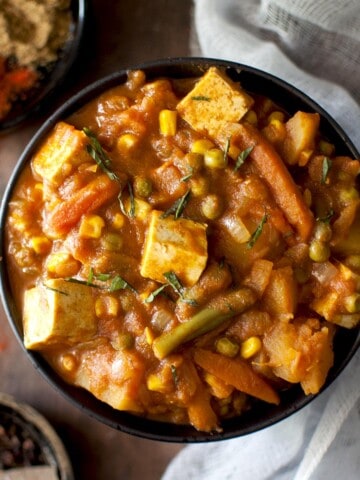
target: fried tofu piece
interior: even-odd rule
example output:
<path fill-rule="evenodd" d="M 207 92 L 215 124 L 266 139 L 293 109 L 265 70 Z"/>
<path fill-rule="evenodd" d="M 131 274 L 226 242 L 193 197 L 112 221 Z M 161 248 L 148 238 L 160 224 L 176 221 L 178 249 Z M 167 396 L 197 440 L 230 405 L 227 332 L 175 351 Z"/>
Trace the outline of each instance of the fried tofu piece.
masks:
<path fill-rule="evenodd" d="M 141 262 L 141 275 L 146 278 L 149 278 L 162 283 L 166 281 L 164 274 L 170 271 L 174 272 L 184 286 L 192 286 L 197 282 L 205 267 L 208 257 L 207 248 L 206 225 L 188 219 L 182 218 L 176 219 L 171 216 L 163 218 L 161 216 L 163 212 L 154 210 L 151 214 L 151 218 L 145 242 L 143 254 Z"/>
<path fill-rule="evenodd" d="M 27 349 L 40 350 L 53 345 L 62 344 L 74 345 L 91 339 L 96 333 L 97 327 L 94 304 L 91 288 L 85 285 L 66 281 L 62 279 L 49 279 L 44 283 L 25 291 L 23 314 L 24 336 L 24 344 Z"/>
<path fill-rule="evenodd" d="M 32 163 L 32 167 L 35 173 L 43 179 L 56 186 L 60 185 L 68 175 L 72 172 L 73 168 L 86 161 L 90 161 L 91 158 L 86 149 L 87 139 L 85 133 L 77 129 L 73 126 L 64 122 L 59 122 L 42 145 L 33 158 Z"/>
<path fill-rule="evenodd" d="M 193 129 L 216 139 L 219 130 L 228 122 L 238 122 L 246 114 L 255 101 L 236 83 L 231 80 L 216 67 L 211 67 L 204 75 L 190 92 L 181 100 L 177 106 L 177 110 L 180 116 L 191 125 Z"/>

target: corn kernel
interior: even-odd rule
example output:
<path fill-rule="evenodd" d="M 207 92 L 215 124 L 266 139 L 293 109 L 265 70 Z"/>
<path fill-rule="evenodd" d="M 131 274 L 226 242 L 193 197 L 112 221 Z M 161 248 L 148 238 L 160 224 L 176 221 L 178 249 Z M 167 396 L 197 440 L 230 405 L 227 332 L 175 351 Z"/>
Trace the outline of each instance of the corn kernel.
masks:
<path fill-rule="evenodd" d="M 58 252 L 50 255 L 47 259 L 46 264 L 46 268 L 49 273 L 54 275 L 58 277 L 70 277 L 75 275 L 78 271 L 80 267 L 80 262 L 73 258 L 69 253 L 65 252 Z"/>
<path fill-rule="evenodd" d="M 152 344 L 155 338 L 155 336 L 153 332 L 149 327 L 145 327 L 144 332 L 146 340 L 146 341 L 149 345 L 153 345 Z"/>
<path fill-rule="evenodd" d="M 229 357 L 235 357 L 237 354 L 239 350 L 239 346 L 236 342 L 232 340 L 227 337 L 220 337 L 216 342 L 215 347 L 217 352 Z"/>
<path fill-rule="evenodd" d="M 102 230 L 105 225 L 105 223 L 101 216 L 96 215 L 86 215 L 82 219 L 79 230 L 79 236 L 85 238 L 100 238 Z"/>
<path fill-rule="evenodd" d="M 177 112 L 173 110 L 169 110 L 165 109 L 160 111 L 159 116 L 159 121 L 160 133 L 163 135 L 168 136 L 172 136 L 176 134 L 177 126 Z"/>
<path fill-rule="evenodd" d="M 243 122 L 244 121 L 251 124 L 256 126 L 258 122 L 258 120 L 256 112 L 253 110 L 249 110 L 245 115 L 243 118 Z"/>
<path fill-rule="evenodd" d="M 279 111 L 273 111 L 268 117 L 268 122 L 270 123 L 274 122 L 274 121 L 283 123 L 285 120 L 285 115 L 283 112 Z"/>
<path fill-rule="evenodd" d="M 120 213 L 116 213 L 113 218 L 112 221 L 112 226 L 117 229 L 121 229 L 124 226 L 125 222 L 125 217 L 124 215 Z"/>
<path fill-rule="evenodd" d="M 215 169 L 216 168 L 225 168 L 227 164 L 227 157 L 221 149 L 217 148 L 213 148 L 209 150 L 207 150 L 204 154 L 204 163 L 206 167 Z"/>
<path fill-rule="evenodd" d="M 116 317 L 119 312 L 119 304 L 117 299 L 112 296 L 109 295 L 97 298 L 95 304 L 95 313 L 98 318 L 104 317 Z"/>
<path fill-rule="evenodd" d="M 241 344 L 241 356 L 245 359 L 251 358 L 253 356 L 260 351 L 261 347 L 262 347 L 262 343 L 259 337 L 253 336 L 251 337 L 250 337 Z"/>
<path fill-rule="evenodd" d="M 169 389 L 168 387 L 158 375 L 154 374 L 150 374 L 147 378 L 147 386 L 148 390 L 153 391 L 164 393 L 166 393 Z"/>
<path fill-rule="evenodd" d="M 31 246 L 35 252 L 36 253 L 41 255 L 44 254 L 48 253 L 51 249 L 52 243 L 47 237 L 43 236 L 35 236 L 31 238 Z"/>
<path fill-rule="evenodd" d="M 205 154 L 205 152 L 215 147 L 214 143 L 210 140 L 208 139 L 199 139 L 194 141 L 191 147 L 191 151 L 194 153 Z"/>
<path fill-rule="evenodd" d="M 50 255 L 47 259 L 46 264 L 47 271 L 52 274 L 55 274 L 60 277 L 62 276 L 66 277 L 67 276 L 71 276 L 77 272 L 80 266 L 79 262 L 74 259 L 69 253 L 58 252 Z"/>
<path fill-rule="evenodd" d="M 333 152 L 334 154 L 335 146 L 332 144 L 324 140 L 320 140 L 319 145 L 319 149 L 322 154 L 328 156 L 332 156 Z"/>
<path fill-rule="evenodd" d="M 151 205 L 147 202 L 143 200 L 136 198 L 134 200 L 135 209 L 135 213 L 134 214 L 137 220 L 138 219 L 144 221 L 147 219 L 152 209 Z M 126 211 L 130 211 L 131 206 L 130 203 L 130 199 L 125 200 L 125 205 Z"/>
<path fill-rule="evenodd" d="M 130 133 L 126 133 L 122 135 L 121 135 L 117 142 L 117 147 L 120 151 L 124 152 L 128 151 L 134 147 L 137 143 L 138 141 L 138 137 L 134 134 Z"/>

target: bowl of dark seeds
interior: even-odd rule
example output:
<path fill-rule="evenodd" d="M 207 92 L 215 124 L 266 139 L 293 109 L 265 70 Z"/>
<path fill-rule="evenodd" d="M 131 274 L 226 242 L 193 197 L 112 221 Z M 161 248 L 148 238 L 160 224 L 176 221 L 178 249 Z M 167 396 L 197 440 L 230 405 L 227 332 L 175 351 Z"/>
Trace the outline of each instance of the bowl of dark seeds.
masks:
<path fill-rule="evenodd" d="M 18 402 L 13 398 L 0 392 L 0 478 L 15 480 L 25 478 L 31 480 L 73 480 L 72 467 L 63 444 L 53 428 L 41 414 L 28 405 Z M 1 473 L 6 474 L 4 478 Z"/>

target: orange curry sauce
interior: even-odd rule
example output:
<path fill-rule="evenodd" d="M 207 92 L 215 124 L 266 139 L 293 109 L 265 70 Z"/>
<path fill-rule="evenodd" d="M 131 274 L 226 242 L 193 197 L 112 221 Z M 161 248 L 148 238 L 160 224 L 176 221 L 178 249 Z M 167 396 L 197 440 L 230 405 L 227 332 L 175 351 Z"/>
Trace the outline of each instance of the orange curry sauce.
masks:
<path fill-rule="evenodd" d="M 333 363 L 332 339 L 337 326 L 353 328 L 360 319 L 360 256 L 354 247 L 353 232 L 359 200 L 356 184 L 360 161 L 337 155 L 332 144 L 319 136 L 319 114 L 298 112 L 291 118 L 266 97 L 252 96 L 213 67 L 199 80 L 159 79 L 148 83 L 142 71 L 130 72 L 127 83 L 106 92 L 54 128 L 25 169 L 12 195 L 7 222 L 7 258 L 14 295 L 23 316 L 26 348 L 39 350 L 65 381 L 84 388 L 113 408 L 176 423 L 189 423 L 202 432 L 220 431 L 222 419 L 238 415 L 251 407 L 253 399 L 279 404 L 281 391 L 298 382 L 307 395 L 319 392 Z"/>

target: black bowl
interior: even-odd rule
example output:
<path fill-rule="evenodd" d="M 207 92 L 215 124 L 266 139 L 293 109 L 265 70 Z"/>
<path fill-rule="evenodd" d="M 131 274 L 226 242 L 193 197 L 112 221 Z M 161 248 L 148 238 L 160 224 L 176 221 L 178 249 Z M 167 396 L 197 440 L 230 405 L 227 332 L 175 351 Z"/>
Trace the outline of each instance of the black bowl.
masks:
<path fill-rule="evenodd" d="M 192 426 L 178 425 L 145 419 L 128 413 L 117 411 L 98 400 L 85 390 L 68 385 L 55 373 L 39 353 L 25 350 L 23 342 L 21 319 L 13 300 L 5 259 L 4 244 L 4 228 L 8 203 L 15 185 L 24 165 L 29 161 L 43 139 L 58 121 L 69 116 L 86 103 L 106 90 L 126 81 L 128 71 L 122 70 L 92 84 L 70 99 L 48 119 L 31 141 L 20 158 L 4 195 L 0 215 L 0 224 L 2 228 L 1 246 L 0 255 L 4 258 L 0 264 L 1 294 L 8 318 L 14 332 L 36 369 L 64 396 L 87 414 L 112 427 L 121 431 L 149 439 L 174 442 L 201 442 L 227 439 L 251 433 L 274 424 L 302 408 L 313 399 L 314 395 L 306 396 L 297 385 L 281 394 L 281 405 L 275 406 L 259 402 L 248 412 L 223 423 L 223 432 L 211 434 L 196 431 Z M 228 75 L 234 80 L 240 81 L 243 87 L 251 92 L 265 94 L 291 114 L 299 110 L 318 112 L 321 116 L 320 132 L 334 143 L 338 154 L 358 158 L 359 154 L 350 140 L 338 124 L 316 103 L 291 85 L 265 72 L 243 65 L 219 60 L 198 58 L 179 58 L 160 60 L 150 63 L 131 66 L 131 69 L 143 69 L 148 79 L 164 76 L 177 78 L 196 77 L 202 75 L 212 64 L 225 69 Z M 340 329 L 335 338 L 335 363 L 329 374 L 324 389 L 331 384 L 352 358 L 360 344 L 360 330 Z"/>
<path fill-rule="evenodd" d="M 58 54 L 58 58 L 55 63 L 41 73 L 41 77 L 39 84 L 29 98 L 18 104 L 12 109 L 4 120 L 0 122 L 0 133 L 7 132 L 19 126 L 34 115 L 49 106 L 49 100 L 54 93 L 58 92 L 71 68 L 73 67 L 75 60 L 79 54 L 85 30 L 85 23 L 87 8 L 87 4 L 86 0 L 71 0 L 70 4 L 71 18 L 69 29 L 69 35 L 68 39 Z"/>

